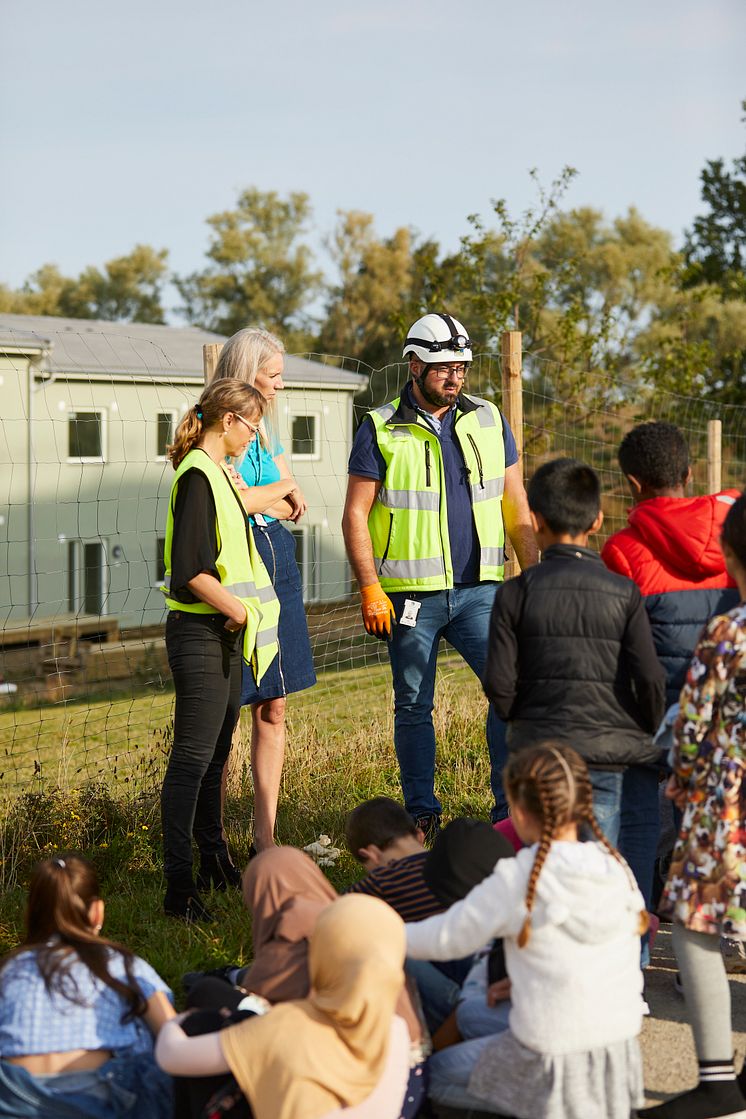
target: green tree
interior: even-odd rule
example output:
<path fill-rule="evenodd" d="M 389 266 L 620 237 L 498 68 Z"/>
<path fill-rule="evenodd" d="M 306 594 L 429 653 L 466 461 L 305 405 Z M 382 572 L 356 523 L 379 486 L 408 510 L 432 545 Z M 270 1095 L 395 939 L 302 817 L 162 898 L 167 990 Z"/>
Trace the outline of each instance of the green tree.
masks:
<path fill-rule="evenodd" d="M 322 276 L 314 267 L 311 249 L 302 239 L 311 215 L 309 200 L 305 193 L 295 192 L 282 199 L 275 191 L 263 192 L 252 186 L 240 194 L 236 208 L 209 217 L 206 222 L 213 232 L 206 255 L 210 262 L 204 270 L 174 280 L 184 301 L 183 312 L 188 321 L 228 335 L 247 325 L 256 325 L 280 333 L 289 349 L 306 349 L 310 336 L 309 308 L 321 291 Z"/>
<path fill-rule="evenodd" d="M 683 287 L 694 287 L 706 282 L 720 288 L 724 298 L 746 299 L 746 153 L 732 161 L 732 171 L 727 170 L 723 159 L 708 161 L 701 174 L 701 197 L 708 209 L 705 213 L 695 218 L 691 229 L 687 232 L 683 252 L 685 267 L 682 277 Z M 746 115 L 746 100 L 741 105 Z"/>
<path fill-rule="evenodd" d="M 706 208 L 704 213 L 696 218 L 686 235 L 682 253 L 672 268 L 670 279 L 675 295 L 661 310 L 647 335 L 647 363 L 652 377 L 660 384 L 678 391 L 731 403 L 746 404 L 746 153 L 732 161 L 732 169 L 728 170 L 723 159 L 709 161 L 701 173 L 701 196 Z"/>
<path fill-rule="evenodd" d="M 164 312 L 161 301 L 163 284 L 167 273 L 167 250 L 158 250 L 146 245 L 136 245 L 131 253 L 108 261 L 101 270 L 93 266 L 86 267 L 77 278 L 65 277 L 55 264 L 46 264 L 28 277 L 21 289 L 15 290 L 0 284 L 0 311 L 79 318 L 160 323 L 164 322 Z"/>

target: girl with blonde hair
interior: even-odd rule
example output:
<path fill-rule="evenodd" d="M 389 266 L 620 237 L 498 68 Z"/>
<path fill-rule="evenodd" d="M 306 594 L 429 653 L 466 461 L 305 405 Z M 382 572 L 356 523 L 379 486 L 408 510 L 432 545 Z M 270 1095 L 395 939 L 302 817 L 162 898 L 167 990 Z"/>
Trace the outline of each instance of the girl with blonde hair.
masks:
<path fill-rule="evenodd" d="M 259 438 L 249 446 L 237 468 L 254 544 L 268 571 L 280 604 L 279 655 L 260 685 L 245 671 L 240 703 L 252 707 L 251 765 L 254 790 L 254 850 L 261 850 L 273 845 L 277 806 L 285 749 L 285 712 L 287 695 L 314 686 L 316 679 L 303 602 L 301 577 L 295 557 L 295 541 L 283 524 L 296 521 L 306 512 L 306 502 L 290 471 L 279 439 L 275 395 L 284 389 L 284 345 L 275 335 L 261 329 L 249 328 L 238 331 L 223 345 L 213 384 L 223 378 L 236 378 L 250 385 L 262 395 L 265 405 Z"/>

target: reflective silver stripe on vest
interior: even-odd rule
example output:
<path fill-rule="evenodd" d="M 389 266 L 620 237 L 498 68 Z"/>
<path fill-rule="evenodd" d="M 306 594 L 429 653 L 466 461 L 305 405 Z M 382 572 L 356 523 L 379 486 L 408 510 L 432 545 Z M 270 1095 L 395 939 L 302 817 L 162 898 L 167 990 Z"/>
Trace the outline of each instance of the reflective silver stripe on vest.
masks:
<path fill-rule="evenodd" d="M 390 437 L 401 439 L 413 438 L 411 431 L 405 426 L 395 426 L 390 429 Z"/>
<path fill-rule="evenodd" d="M 257 589 L 254 582 L 241 582 L 234 584 L 225 586 L 226 590 L 237 597 L 248 598 L 252 598 L 257 597 Z"/>
<path fill-rule="evenodd" d="M 396 410 L 393 404 L 387 403 L 371 411 L 380 416 L 384 420 L 388 420 L 393 415 Z"/>
<path fill-rule="evenodd" d="M 504 489 L 504 477 L 496 479 L 490 479 L 484 482 L 483 486 L 479 483 L 470 485 L 471 490 L 472 502 L 475 503 L 494 498 L 499 498 L 503 495 Z"/>
<path fill-rule="evenodd" d="M 438 511 L 440 506 L 440 494 L 436 492 L 429 492 L 413 490 L 394 490 L 382 487 L 378 494 L 377 500 L 386 507 L 394 509 L 407 509 L 421 511 Z"/>
<path fill-rule="evenodd" d="M 262 588 L 257 588 L 254 582 L 244 582 L 226 586 L 225 589 L 239 598 L 254 598 L 261 602 L 271 602 L 276 597 L 273 587 L 269 585 Z"/>
<path fill-rule="evenodd" d="M 484 567 L 501 567 L 504 563 L 504 548 L 493 548 L 485 547 L 480 549 L 480 565 Z"/>
<path fill-rule="evenodd" d="M 171 581 L 170 577 L 167 573 L 162 580 L 163 586 L 165 590 L 170 592 L 171 586 Z"/>
<path fill-rule="evenodd" d="M 468 399 L 477 405 L 477 419 L 480 426 L 484 428 L 496 426 L 497 422 L 495 414 L 493 410 L 495 406 L 484 399 L 469 394 Z"/>
<path fill-rule="evenodd" d="M 277 627 L 270 628 L 272 629 L 258 631 L 256 638 L 256 648 L 265 647 L 277 642 L 278 638 L 278 632 Z"/>
<path fill-rule="evenodd" d="M 395 560 L 387 559 L 382 564 L 381 557 L 375 557 L 376 567 L 382 578 L 408 580 L 440 576 L 444 575 L 444 563 L 441 557 L 429 559 L 409 560 Z"/>

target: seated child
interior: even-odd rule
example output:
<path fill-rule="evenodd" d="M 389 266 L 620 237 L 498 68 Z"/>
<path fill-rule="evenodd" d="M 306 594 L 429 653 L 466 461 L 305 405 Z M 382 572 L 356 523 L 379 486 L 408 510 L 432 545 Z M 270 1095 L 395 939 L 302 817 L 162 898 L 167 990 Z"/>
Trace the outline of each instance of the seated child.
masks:
<path fill-rule="evenodd" d="M 407 1026 L 394 1012 L 403 987 L 404 936 L 402 923 L 390 907 L 368 897 L 344 897 L 325 908 L 319 916 L 310 939 L 308 960 L 311 988 L 307 997 L 278 1005 L 262 1016 L 254 1017 L 214 1033 L 189 1037 L 177 1019 L 162 1033 L 156 1052 L 159 1065 L 174 1075 L 202 1077 L 233 1073 L 255 1119 L 336 1116 L 338 1108 L 352 1108 L 349 1119 L 398 1119 L 402 1112 L 408 1073 Z"/>
<path fill-rule="evenodd" d="M 515 827 L 527 846 L 512 859 L 501 859 L 487 878 L 445 913 L 406 927 L 408 953 L 418 958 L 451 958 L 479 948 L 490 937 L 503 936 L 512 1000 L 509 1029 L 495 1036 L 478 1038 L 442 1050 L 431 1058 L 431 1094 L 436 1100 L 454 1107 L 472 1108 L 525 1119 L 626 1119 L 643 1100 L 642 1065 L 637 1038 L 641 1027 L 643 1006 L 638 937 L 646 921 L 643 899 L 626 864 L 607 841 L 594 817 L 588 769 L 578 753 L 566 745 L 546 742 L 526 747 L 511 757 L 503 775 Z M 589 828 L 598 842 L 579 842 L 579 827 Z"/>
<path fill-rule="evenodd" d="M 500 859 L 514 857 L 513 845 L 499 831 L 499 826 L 468 818 L 456 818 L 438 833 L 426 861 L 424 871 L 426 882 L 447 908 L 461 900 L 492 872 Z M 434 1048 L 438 1049 L 459 1040 L 497 1033 L 507 1028 L 510 1005 L 510 984 L 505 968 L 504 949 L 502 939 L 488 942 L 483 950 L 475 954 L 471 967 L 460 988 L 454 992 L 455 1009 L 450 1030 L 443 1026 L 434 1040 Z M 419 966 L 434 967 L 422 961 L 410 961 Z"/>
<path fill-rule="evenodd" d="M 403 806 L 388 797 L 380 796 L 364 802 L 349 813 L 345 821 L 345 837 L 349 851 L 367 870 L 366 876 L 348 888 L 346 893 L 360 893 L 377 897 L 386 902 L 405 920 L 418 920 L 442 911 L 443 907 L 425 882 L 423 870 L 427 852 L 424 846 L 424 834 Z"/>
<path fill-rule="evenodd" d="M 0 1116 L 31 1116 L 48 1119 L 82 1115 L 105 1119 L 170 1119 L 173 1111 L 172 1082 L 155 1064 L 152 1038 L 174 1013 L 169 988 L 151 967 L 127 948 L 101 936 L 105 908 L 94 867 L 78 855 L 44 859 L 31 877 L 22 944 L 0 963 Z"/>

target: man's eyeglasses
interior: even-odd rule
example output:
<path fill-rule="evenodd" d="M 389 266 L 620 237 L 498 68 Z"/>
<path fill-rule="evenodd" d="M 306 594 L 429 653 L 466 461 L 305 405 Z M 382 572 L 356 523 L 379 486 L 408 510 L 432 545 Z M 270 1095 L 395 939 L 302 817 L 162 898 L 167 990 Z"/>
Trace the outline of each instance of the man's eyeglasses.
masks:
<path fill-rule="evenodd" d="M 441 364 L 440 363 L 435 366 L 426 367 L 426 372 L 430 372 L 432 376 L 438 379 L 444 380 L 451 376 L 459 380 L 464 380 L 468 372 L 468 365 L 465 363 Z"/>
<path fill-rule="evenodd" d="M 236 412 L 232 414 L 249 428 L 253 434 L 257 434 L 260 430 L 260 426 L 252 423 Z"/>

